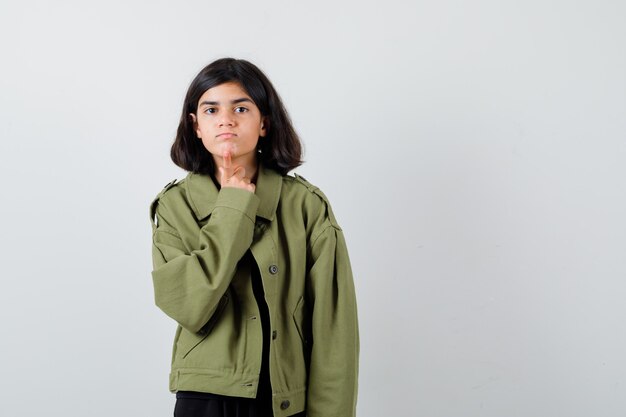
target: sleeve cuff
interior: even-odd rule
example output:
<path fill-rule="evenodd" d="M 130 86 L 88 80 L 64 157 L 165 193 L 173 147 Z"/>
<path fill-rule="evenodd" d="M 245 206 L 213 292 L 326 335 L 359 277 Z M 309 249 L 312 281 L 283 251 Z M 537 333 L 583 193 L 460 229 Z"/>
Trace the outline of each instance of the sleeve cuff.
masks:
<path fill-rule="evenodd" d="M 220 190 L 216 200 L 214 210 L 223 207 L 230 208 L 241 212 L 244 214 L 254 223 L 256 218 L 256 214 L 260 203 L 259 197 L 255 194 L 249 191 L 237 188 L 229 187 L 225 187 Z"/>

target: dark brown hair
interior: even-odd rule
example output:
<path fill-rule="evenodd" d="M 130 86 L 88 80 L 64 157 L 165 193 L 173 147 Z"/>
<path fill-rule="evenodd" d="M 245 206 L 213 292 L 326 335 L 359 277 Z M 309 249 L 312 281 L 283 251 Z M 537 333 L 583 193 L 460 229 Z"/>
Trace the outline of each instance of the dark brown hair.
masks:
<path fill-rule="evenodd" d="M 188 171 L 213 175 L 215 170 L 213 158 L 196 134 L 193 121 L 190 114 L 196 114 L 200 97 L 211 88 L 227 82 L 237 82 L 253 100 L 263 116 L 269 120 L 269 128 L 265 137 L 258 142 L 259 162 L 264 166 L 275 170 L 283 175 L 302 164 L 302 146 L 299 138 L 293 127 L 289 116 L 277 92 L 265 74 L 257 67 L 246 60 L 230 58 L 223 58 L 213 62 L 200 71 L 191 83 L 185 98 L 176 137 L 171 149 L 171 158 L 176 165 Z"/>

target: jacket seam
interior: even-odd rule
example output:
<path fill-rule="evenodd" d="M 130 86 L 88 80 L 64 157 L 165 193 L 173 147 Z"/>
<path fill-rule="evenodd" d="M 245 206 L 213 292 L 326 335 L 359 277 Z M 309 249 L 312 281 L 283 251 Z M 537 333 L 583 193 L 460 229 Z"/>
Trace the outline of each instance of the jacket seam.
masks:
<path fill-rule="evenodd" d="M 240 209 L 228 205 L 224 205 L 223 204 L 219 205 L 215 205 L 214 207 L 214 210 L 219 207 L 231 209 L 238 212 L 242 214 L 252 222 L 254 223 L 254 219 L 253 219 L 244 211 Z"/>
<path fill-rule="evenodd" d="M 312 242 L 310 246 L 312 248 L 314 248 L 319 238 L 330 228 L 335 228 L 336 231 L 337 229 L 330 223 L 324 227 L 322 231 L 320 231 L 313 239 L 312 237 Z"/>
<path fill-rule="evenodd" d="M 169 234 L 180 239 L 181 237 L 178 233 L 177 231 L 168 229 L 166 228 L 157 228 L 157 231 L 156 229 L 155 234 L 159 232 Z"/>

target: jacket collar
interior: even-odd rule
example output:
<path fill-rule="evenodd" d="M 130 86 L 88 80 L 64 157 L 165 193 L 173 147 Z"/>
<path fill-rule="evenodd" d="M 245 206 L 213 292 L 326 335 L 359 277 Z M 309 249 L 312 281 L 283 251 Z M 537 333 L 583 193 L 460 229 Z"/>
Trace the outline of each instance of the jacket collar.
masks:
<path fill-rule="evenodd" d="M 188 173 L 186 183 L 186 191 L 187 197 L 198 220 L 206 218 L 213 210 L 219 191 L 212 179 L 209 175 L 193 173 Z M 280 196 L 282 185 L 282 176 L 274 170 L 265 168 L 259 163 L 259 171 L 256 184 L 256 189 L 255 194 L 260 198 L 260 203 L 257 211 L 257 215 L 271 221 L 274 219 Z"/>

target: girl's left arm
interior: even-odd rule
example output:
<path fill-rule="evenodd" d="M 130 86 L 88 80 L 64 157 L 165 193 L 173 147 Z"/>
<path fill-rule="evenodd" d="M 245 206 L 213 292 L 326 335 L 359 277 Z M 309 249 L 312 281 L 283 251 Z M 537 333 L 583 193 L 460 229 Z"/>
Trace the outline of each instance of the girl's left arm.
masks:
<path fill-rule="evenodd" d="M 337 225 L 328 223 L 311 247 L 312 261 L 309 271 L 309 281 L 312 305 L 312 320 L 311 327 L 313 339 L 307 397 L 307 417 L 355 417 L 357 395 L 359 342 L 356 297 L 349 257 L 343 233 Z"/>

